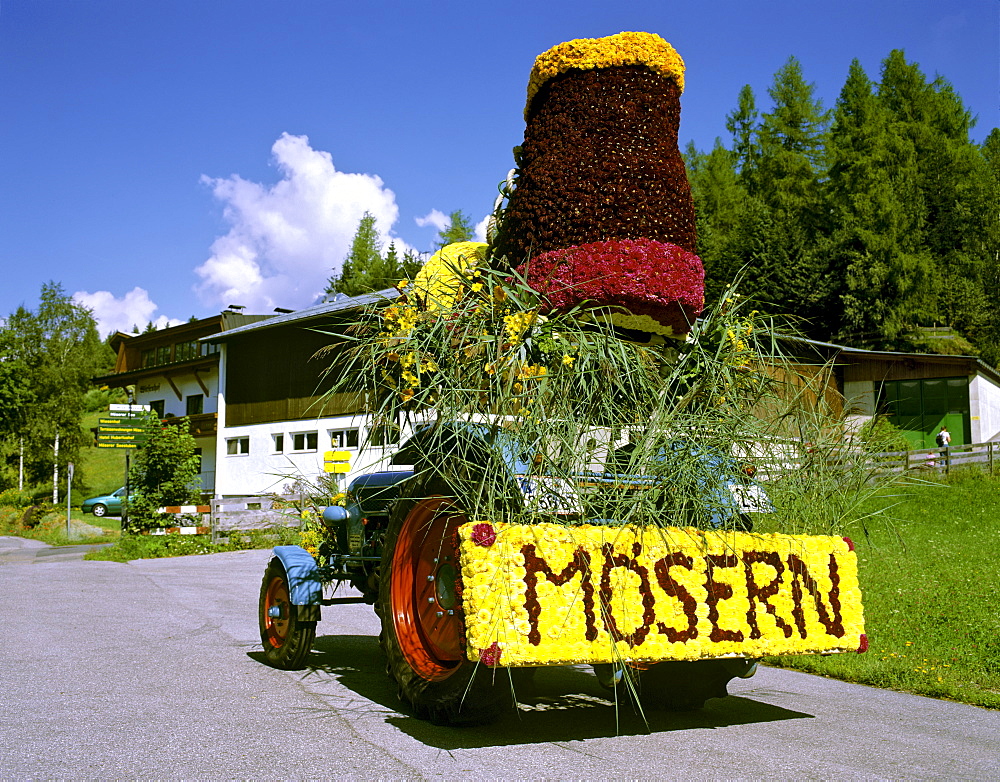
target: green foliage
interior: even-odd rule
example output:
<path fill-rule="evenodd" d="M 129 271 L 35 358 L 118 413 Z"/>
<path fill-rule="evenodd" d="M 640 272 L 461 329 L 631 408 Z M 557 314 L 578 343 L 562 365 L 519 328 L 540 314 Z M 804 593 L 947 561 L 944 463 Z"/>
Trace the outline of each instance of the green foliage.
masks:
<path fill-rule="evenodd" d="M 130 472 L 130 492 L 134 495 L 127 504 L 130 529 L 167 525 L 157 509 L 164 506 L 189 504 L 197 499 L 200 490 L 196 485 L 199 472 L 199 459 L 196 453 L 196 441 L 188 432 L 188 418 L 180 418 L 162 428 L 138 451 Z"/>
<path fill-rule="evenodd" d="M 452 243 L 470 241 L 474 241 L 474 228 L 470 220 L 460 209 L 449 214 L 449 224 L 440 232 L 438 241 L 436 247 L 439 249 Z"/>
<path fill-rule="evenodd" d="M 29 492 L 12 488 L 0 492 L 0 507 L 24 508 L 31 504 L 33 495 Z"/>
<path fill-rule="evenodd" d="M 906 451 L 910 449 L 910 444 L 901 431 L 884 416 L 878 415 L 866 422 L 857 433 L 857 438 L 863 445 L 866 452 L 873 453 L 880 453 Z"/>
<path fill-rule="evenodd" d="M 902 495 L 895 493 L 874 497 L 867 509 L 872 512 L 891 506 L 886 521 L 870 526 L 868 538 L 856 539 L 869 647 L 867 654 L 777 658 L 766 662 L 875 686 L 970 703 L 989 708 L 1000 708 L 1000 625 L 995 609 L 995 598 L 1000 592 L 1000 574 L 992 557 L 982 555 L 1000 548 L 1000 528 L 992 521 L 1000 515 L 1000 480 L 983 472 L 957 473 L 943 485 L 916 484 Z"/>
<path fill-rule="evenodd" d="M 109 347 L 100 338 L 90 311 L 74 302 L 57 283 L 51 282 L 42 286 L 39 307 L 34 311 L 21 307 L 7 317 L 0 331 L 0 438 L 6 442 L 4 452 L 8 465 L 17 458 L 23 441 L 27 483 L 52 480 L 54 460 L 62 473 L 67 462 L 74 461 L 87 436 L 78 425 L 92 377 L 110 369 L 115 359 Z M 9 466 L 0 476 L 9 481 Z M 54 448 L 58 437 L 58 453 Z"/>
<path fill-rule="evenodd" d="M 394 287 L 401 279 L 406 279 L 416 273 L 422 262 L 411 250 L 400 256 L 393 242 L 384 253 L 382 242 L 375 223 L 375 216 L 366 211 L 360 222 L 348 255 L 343 262 L 340 274 L 336 277 L 331 277 L 325 291 L 328 296 L 337 293 L 355 296 Z"/>
<path fill-rule="evenodd" d="M 355 344 L 347 366 L 339 365 L 333 393 L 366 390 L 375 420 L 429 425 L 405 452 L 419 474 L 452 490 L 469 517 L 531 523 L 539 518 L 568 523 L 525 500 L 506 477 L 509 456 L 519 454 L 524 470 L 557 481 L 570 505 L 581 508 L 580 518 L 599 518 L 640 525 L 673 526 L 739 526 L 746 521 L 732 510 L 733 497 L 722 483 L 745 483 L 745 462 L 764 469 L 776 450 L 760 445 L 796 439 L 844 444 L 841 423 L 814 393 L 789 391 L 786 380 L 794 374 L 783 360 L 772 322 L 758 318 L 730 291 L 694 327 L 689 339 L 638 345 L 624 341 L 599 312 L 539 313 L 538 295 L 507 272 L 452 269 L 452 283 L 438 282 L 432 287 L 443 295 L 434 301 L 407 287 L 408 299 L 383 308 L 373 307 L 353 330 Z M 781 490 L 789 499 L 778 506 L 779 530 L 801 532 L 808 523 L 835 534 L 863 521 L 857 507 L 880 483 L 870 466 L 861 461 L 829 473 L 822 485 L 790 481 Z M 581 490 L 578 476 L 598 473 L 606 476 L 591 490 Z M 616 474 L 643 475 L 642 485 L 610 478 Z"/>
<path fill-rule="evenodd" d="M 892 51 L 883 63 L 879 81 L 874 83 L 855 60 L 832 113 L 824 111 L 794 57 L 778 71 L 768 92 L 773 107 L 761 113 L 749 84 L 740 91 L 737 108 L 726 118 L 731 140 L 704 154 L 690 147 L 686 154 L 698 217 L 699 251 L 705 264 L 707 298 L 714 301 L 741 270 L 745 270 L 744 290 L 767 313 L 796 316 L 809 337 L 874 349 L 913 350 L 915 326 L 949 325 L 974 345 L 973 351 L 994 364 L 1000 359 L 1000 324 L 993 314 L 1000 309 L 1000 170 L 1000 131 L 994 129 L 981 147 L 968 140 L 973 118 L 949 83 L 940 77 L 931 81 L 899 51 Z"/>
<path fill-rule="evenodd" d="M 113 388 L 104 387 L 89 389 L 84 396 L 83 405 L 83 410 L 88 413 L 106 411 L 110 404 L 117 403 L 119 404 L 128 402 L 128 396 L 124 389 L 120 388 Z"/>
<path fill-rule="evenodd" d="M 146 559 L 209 554 L 224 552 L 270 548 L 277 545 L 296 545 L 300 542 L 298 533 L 295 529 L 277 528 L 273 530 L 249 532 L 243 535 L 231 535 L 228 541 L 221 543 L 212 543 L 210 536 L 200 535 L 125 535 L 114 545 L 87 553 L 84 558 L 93 561 L 105 561 L 126 562 L 137 559 Z"/>

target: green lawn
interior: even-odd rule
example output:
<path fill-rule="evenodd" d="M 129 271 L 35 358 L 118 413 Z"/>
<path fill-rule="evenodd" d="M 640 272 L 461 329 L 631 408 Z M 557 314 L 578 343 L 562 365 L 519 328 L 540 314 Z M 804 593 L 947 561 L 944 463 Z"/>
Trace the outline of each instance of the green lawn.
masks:
<path fill-rule="evenodd" d="M 1000 709 L 1000 617 L 995 606 L 1000 595 L 1000 566 L 996 563 L 1000 544 L 1000 479 L 977 473 L 955 474 L 941 486 L 923 485 L 908 487 L 889 513 L 890 519 L 872 524 L 868 538 L 858 535 L 856 541 L 870 650 L 864 654 L 774 658 L 769 663 L 871 685 L 971 703 Z"/>

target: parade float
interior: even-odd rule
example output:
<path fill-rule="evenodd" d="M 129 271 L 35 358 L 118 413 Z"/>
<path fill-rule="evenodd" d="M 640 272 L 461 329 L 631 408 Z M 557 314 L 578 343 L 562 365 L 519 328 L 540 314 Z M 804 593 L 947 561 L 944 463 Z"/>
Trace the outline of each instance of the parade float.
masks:
<path fill-rule="evenodd" d="M 565 42 L 539 56 L 529 77 L 524 144 L 515 150 L 516 167 L 501 186 L 486 243 L 465 242 L 443 248 L 391 299 L 365 311 L 351 330 L 348 354 L 337 363 L 339 390 L 366 393 L 370 416 L 409 435 L 382 470 L 363 476 L 304 533 L 304 546 L 277 547 L 261 586 L 260 623 L 265 659 L 281 669 L 304 666 L 322 606 L 361 601 L 373 604 L 382 622 L 381 644 L 401 698 L 421 717 L 451 725 L 489 722 L 517 697 L 517 670 L 589 663 L 604 686 L 646 708 L 689 709 L 726 694 L 731 678 L 750 675 L 762 656 L 860 651 L 866 647 L 856 557 L 848 537 L 794 534 L 753 468 L 769 442 L 781 400 L 769 330 L 731 294 L 704 312 L 703 269 L 696 252 L 694 209 L 677 138 L 685 64 L 671 46 L 656 34 L 622 33 L 611 37 Z M 356 588 L 356 597 L 336 592 L 341 583 Z"/>

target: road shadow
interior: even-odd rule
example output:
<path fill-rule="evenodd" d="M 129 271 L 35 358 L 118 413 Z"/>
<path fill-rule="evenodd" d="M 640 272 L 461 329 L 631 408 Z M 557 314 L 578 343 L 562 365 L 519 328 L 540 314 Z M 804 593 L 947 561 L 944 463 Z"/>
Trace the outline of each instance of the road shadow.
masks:
<path fill-rule="evenodd" d="M 397 698 L 395 685 L 385 673 L 385 658 L 375 637 L 351 635 L 317 637 L 307 663 L 310 670 L 327 674 L 361 697 L 379 705 L 391 712 L 385 721 L 426 745 L 448 750 L 571 741 L 585 739 L 702 729 L 718 729 L 741 725 L 810 718 L 815 716 L 738 696 L 709 700 L 704 709 L 692 712 L 674 713 L 647 710 L 642 715 L 626 696 L 616 705 L 612 696 L 599 685 L 589 666 L 568 666 L 537 669 L 527 682 L 519 680 L 514 688 L 519 705 L 491 726 L 458 729 L 436 726 L 412 716 L 408 707 Z M 509 671 L 497 669 L 495 675 L 510 681 Z M 262 652 L 250 652 L 252 658 L 262 661 Z"/>

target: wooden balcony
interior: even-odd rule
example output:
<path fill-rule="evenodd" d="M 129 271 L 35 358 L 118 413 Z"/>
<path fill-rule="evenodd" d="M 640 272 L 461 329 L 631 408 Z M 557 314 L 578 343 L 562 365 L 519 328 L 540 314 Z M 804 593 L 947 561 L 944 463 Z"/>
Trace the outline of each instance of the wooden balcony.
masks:
<path fill-rule="evenodd" d="M 189 422 L 189 432 L 194 437 L 214 437 L 217 433 L 217 413 L 204 413 L 187 416 Z M 162 423 L 167 424 L 175 424 L 181 421 L 183 417 L 174 417 L 173 416 L 162 419 Z"/>

